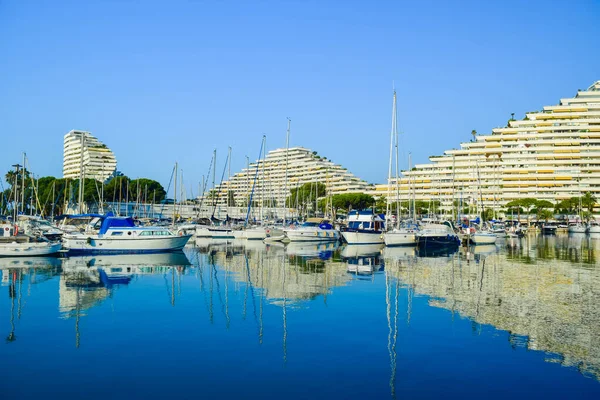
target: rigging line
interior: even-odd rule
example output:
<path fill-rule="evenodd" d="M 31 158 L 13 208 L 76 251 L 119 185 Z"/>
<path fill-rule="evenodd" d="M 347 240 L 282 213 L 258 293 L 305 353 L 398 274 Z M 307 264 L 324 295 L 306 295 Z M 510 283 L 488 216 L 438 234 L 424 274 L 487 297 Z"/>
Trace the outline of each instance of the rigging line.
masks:
<path fill-rule="evenodd" d="M 174 167 L 172 172 L 168 186 L 166 192 L 167 193 L 169 192 L 174 175 L 176 172 Z M 167 202 L 165 201 L 161 206 L 160 212 L 159 215 L 159 219 L 162 219 L 162 215 L 166 204 Z"/>
<path fill-rule="evenodd" d="M 215 217 L 214 216 L 216 209 L 217 201 L 221 191 L 225 174 L 229 160 L 229 153 L 226 158 L 222 174 L 221 180 L 218 187 L 219 188 L 218 193 L 214 191 L 213 200 L 213 210 L 212 212 L 211 219 Z M 212 189 L 215 190 L 215 188 Z"/>

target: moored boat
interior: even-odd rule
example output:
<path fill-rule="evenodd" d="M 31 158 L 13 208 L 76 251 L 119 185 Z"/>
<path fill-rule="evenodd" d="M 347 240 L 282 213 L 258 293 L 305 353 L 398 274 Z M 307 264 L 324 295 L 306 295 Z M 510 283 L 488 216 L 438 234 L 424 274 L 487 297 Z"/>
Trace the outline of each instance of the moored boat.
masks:
<path fill-rule="evenodd" d="M 417 235 L 417 240 L 418 246 L 422 248 L 431 247 L 456 246 L 460 245 L 460 240 L 458 236 L 451 227 L 449 223 L 432 223 L 422 227 L 422 228 Z"/>
<path fill-rule="evenodd" d="M 98 221 L 99 227 L 98 233 L 86 234 L 64 234 L 63 239 L 63 246 L 71 254 L 75 253 L 92 254 L 117 253 L 155 253 L 182 250 L 192 235 L 176 234 L 165 227 L 137 227 L 131 217 L 124 217 L 104 216 Z"/>
<path fill-rule="evenodd" d="M 294 228 L 291 227 L 284 230 L 284 234 L 290 242 L 308 242 L 331 241 L 338 241 L 340 236 L 339 232 L 330 224 L 328 220 L 320 218 L 308 218 L 303 224 L 298 227 Z"/>
<path fill-rule="evenodd" d="M 384 244 L 383 231 L 385 227 L 384 219 L 379 215 L 375 214 L 372 210 L 360 210 L 362 211 L 352 210 L 348 215 L 348 227 L 342 233 L 344 240 L 349 244 Z"/>

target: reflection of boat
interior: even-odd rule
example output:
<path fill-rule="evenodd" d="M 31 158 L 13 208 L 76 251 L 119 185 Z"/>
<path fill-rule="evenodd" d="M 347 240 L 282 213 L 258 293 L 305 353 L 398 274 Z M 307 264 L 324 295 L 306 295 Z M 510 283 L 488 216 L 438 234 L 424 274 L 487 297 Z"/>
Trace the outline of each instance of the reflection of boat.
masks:
<path fill-rule="evenodd" d="M 290 242 L 286 247 L 286 254 L 291 256 L 312 257 L 318 257 L 322 259 L 330 259 L 333 255 L 338 246 L 337 242 L 308 243 L 304 242 Z"/>
<path fill-rule="evenodd" d="M 414 247 L 402 246 L 396 246 L 392 247 L 386 246 L 382 251 L 384 258 L 399 259 L 406 259 L 414 257 L 416 255 L 416 251 Z"/>
<path fill-rule="evenodd" d="M 444 246 L 440 245 L 434 247 L 430 246 L 419 246 L 417 249 L 417 255 L 420 257 L 446 257 L 451 255 L 457 252 L 460 247 L 452 244 Z"/>
<path fill-rule="evenodd" d="M 108 268 L 117 267 L 128 267 L 135 268 L 136 272 L 143 272 L 143 267 L 162 266 L 186 266 L 191 264 L 187 257 L 183 252 L 172 252 L 168 253 L 146 254 L 103 255 L 93 256 L 86 256 L 70 257 L 64 260 L 64 264 L 85 265 L 88 267 Z"/>
<path fill-rule="evenodd" d="M 379 256 L 384 246 L 383 244 L 372 244 L 368 245 L 347 245 L 343 247 L 340 253 L 342 258 L 364 257 L 371 256 Z"/>
<path fill-rule="evenodd" d="M 45 268 L 60 267 L 60 259 L 55 257 L 4 257 L 0 259 L 0 269 L 21 268 Z"/>
<path fill-rule="evenodd" d="M 470 248 L 470 251 L 474 254 L 483 254 L 481 255 L 489 254 L 493 253 L 497 251 L 497 247 L 493 244 L 486 244 L 482 245 L 475 245 Z"/>
<path fill-rule="evenodd" d="M 341 250 L 340 254 L 341 256 L 347 264 L 347 271 L 349 272 L 361 274 L 370 274 L 382 270 L 382 264 L 380 259 L 381 251 L 384 246 L 381 244 L 373 244 L 369 245 L 347 245 Z"/>

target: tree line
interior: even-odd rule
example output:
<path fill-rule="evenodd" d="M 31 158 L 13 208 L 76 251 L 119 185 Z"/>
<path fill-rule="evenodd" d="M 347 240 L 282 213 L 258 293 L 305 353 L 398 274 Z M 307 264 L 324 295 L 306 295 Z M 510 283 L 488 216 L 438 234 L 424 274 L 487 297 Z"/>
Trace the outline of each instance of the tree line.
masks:
<path fill-rule="evenodd" d="M 79 191 L 79 179 L 58 178 L 50 176 L 38 178 L 33 178 L 29 171 L 25 171 L 24 185 L 21 170 L 17 177 L 16 170 L 10 170 L 5 176 L 8 187 L 1 192 L 0 207 L 0 214 L 5 215 L 13 212 L 15 187 L 19 189 L 18 204 L 24 200 L 22 207 L 25 213 L 29 213 L 42 215 L 61 214 L 70 205 L 77 204 Z M 163 186 L 157 181 L 146 178 L 132 179 L 126 176 L 113 177 L 109 182 L 104 184 L 88 177 L 84 181 L 83 201 L 89 205 L 111 202 L 136 202 L 159 203 L 165 199 L 166 192 Z M 24 187 L 24 195 L 21 187 Z"/>

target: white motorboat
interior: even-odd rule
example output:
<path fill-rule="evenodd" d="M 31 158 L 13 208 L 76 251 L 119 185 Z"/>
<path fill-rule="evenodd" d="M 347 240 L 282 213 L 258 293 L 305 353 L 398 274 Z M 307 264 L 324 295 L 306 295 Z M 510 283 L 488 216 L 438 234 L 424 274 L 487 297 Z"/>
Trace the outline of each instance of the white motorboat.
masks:
<path fill-rule="evenodd" d="M 494 232 L 488 231 L 478 231 L 472 234 L 471 234 L 470 238 L 474 245 L 479 245 L 494 244 L 496 241 L 498 237 Z"/>
<path fill-rule="evenodd" d="M 348 215 L 348 228 L 341 233 L 345 241 L 349 244 L 384 244 L 383 231 L 385 228 L 385 224 L 384 220 L 380 215 L 374 214 L 372 210 L 360 210 L 362 211 L 352 210 Z"/>
<path fill-rule="evenodd" d="M 335 230 L 328 220 L 317 218 L 310 218 L 300 226 L 295 228 L 290 227 L 290 228 L 284 230 L 284 235 L 288 238 L 290 242 L 309 242 L 332 241 L 338 241 L 340 237 L 339 231 Z"/>
<path fill-rule="evenodd" d="M 570 223 L 568 227 L 568 232 L 571 233 L 579 233 L 577 234 L 585 233 L 587 232 L 587 228 L 584 224 L 579 221 L 578 222 Z"/>
<path fill-rule="evenodd" d="M 460 244 L 460 240 L 458 236 L 451 227 L 449 223 L 432 223 L 423 226 L 417 234 L 417 240 L 418 246 L 424 248 L 429 247 L 452 246 L 457 246 Z"/>
<path fill-rule="evenodd" d="M 41 256 L 46 256 L 58 253 L 62 246 L 60 242 L 52 242 L 42 237 L 37 237 L 18 233 L 18 228 L 8 224 L 2 224 L 0 228 L 2 232 L 0 236 L 0 257 L 18 257 Z"/>
<path fill-rule="evenodd" d="M 176 234 L 165 227 L 137 227 L 131 217 L 125 217 L 103 216 L 98 222 L 99 228 L 98 233 L 84 234 L 64 234 L 63 239 L 63 246 L 71 254 L 77 253 L 90 254 L 117 253 L 155 253 L 182 250 L 192 235 Z"/>

